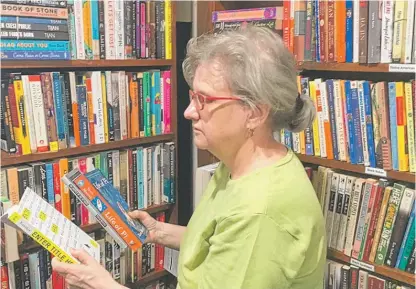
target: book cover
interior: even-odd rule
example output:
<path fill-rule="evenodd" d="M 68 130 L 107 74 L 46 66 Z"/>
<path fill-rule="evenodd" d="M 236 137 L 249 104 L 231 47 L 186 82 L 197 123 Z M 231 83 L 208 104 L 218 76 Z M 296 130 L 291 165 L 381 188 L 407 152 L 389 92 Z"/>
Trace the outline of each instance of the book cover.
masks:
<path fill-rule="evenodd" d="M 19 203 L 10 208 L 1 216 L 1 221 L 8 225 L 25 233 L 62 262 L 71 263 L 79 263 L 69 252 L 69 248 L 79 249 L 83 249 L 95 259 L 98 261 L 100 257 L 99 255 L 100 249 L 98 244 L 87 234 L 59 212 L 34 192 L 31 188 L 27 187 Z"/>

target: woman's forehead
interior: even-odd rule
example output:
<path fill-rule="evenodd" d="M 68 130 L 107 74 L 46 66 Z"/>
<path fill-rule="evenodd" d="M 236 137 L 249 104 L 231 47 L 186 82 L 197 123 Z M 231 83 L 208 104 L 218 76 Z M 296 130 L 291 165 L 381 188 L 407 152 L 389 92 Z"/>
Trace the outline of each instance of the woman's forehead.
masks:
<path fill-rule="evenodd" d="M 193 89 L 197 91 L 202 90 L 218 91 L 219 90 L 223 91 L 225 90 L 229 90 L 228 84 L 225 77 L 225 71 L 222 66 L 214 63 L 208 63 L 206 64 L 202 64 L 196 69 L 193 86 Z"/>

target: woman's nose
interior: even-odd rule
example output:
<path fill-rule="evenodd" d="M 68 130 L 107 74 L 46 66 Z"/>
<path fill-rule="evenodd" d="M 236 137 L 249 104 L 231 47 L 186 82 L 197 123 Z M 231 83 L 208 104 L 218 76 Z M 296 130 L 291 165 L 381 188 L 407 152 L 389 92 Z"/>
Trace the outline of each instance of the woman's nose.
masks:
<path fill-rule="evenodd" d="M 199 119 L 199 114 L 194 104 L 194 100 L 192 100 L 189 104 L 184 113 L 184 117 L 189 120 L 195 120 Z"/>

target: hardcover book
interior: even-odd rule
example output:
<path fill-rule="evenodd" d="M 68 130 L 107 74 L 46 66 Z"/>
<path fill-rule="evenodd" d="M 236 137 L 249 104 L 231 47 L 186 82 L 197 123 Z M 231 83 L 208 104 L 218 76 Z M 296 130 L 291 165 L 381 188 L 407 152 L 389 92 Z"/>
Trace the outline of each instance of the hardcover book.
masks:
<path fill-rule="evenodd" d="M 52 206 L 35 193 L 31 188 L 27 187 L 19 203 L 8 209 L 1 217 L 2 222 L 16 229 L 24 232 L 62 262 L 69 263 L 79 263 L 69 252 L 69 248 L 78 249 L 83 249 L 96 260 L 99 261 L 100 255 L 100 248 L 99 244 L 81 229 L 74 224 Z"/>

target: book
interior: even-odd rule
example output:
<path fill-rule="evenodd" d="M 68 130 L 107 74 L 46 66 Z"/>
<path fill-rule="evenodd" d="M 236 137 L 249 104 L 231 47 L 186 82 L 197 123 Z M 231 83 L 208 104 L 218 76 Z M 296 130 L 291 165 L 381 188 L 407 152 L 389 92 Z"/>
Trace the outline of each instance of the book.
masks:
<path fill-rule="evenodd" d="M 88 209 L 107 232 L 114 238 L 121 248 L 129 247 L 133 251 L 139 250 L 147 237 L 148 231 L 144 225 L 137 220 L 131 218 L 128 214 L 130 210 L 128 205 L 119 192 L 112 184 L 102 173 L 99 169 L 95 169 L 85 174 L 81 173 L 80 169 L 75 169 L 63 176 L 63 181 L 76 196 Z"/>
<path fill-rule="evenodd" d="M 69 263 L 80 263 L 69 252 L 70 248 L 77 249 L 83 249 L 96 260 L 99 261 L 100 255 L 100 245 L 86 233 L 78 227 L 38 195 L 29 187 L 27 187 L 20 201 L 5 211 L 1 218 L 3 223 L 23 232 L 28 235 L 34 240 L 62 262 Z"/>

